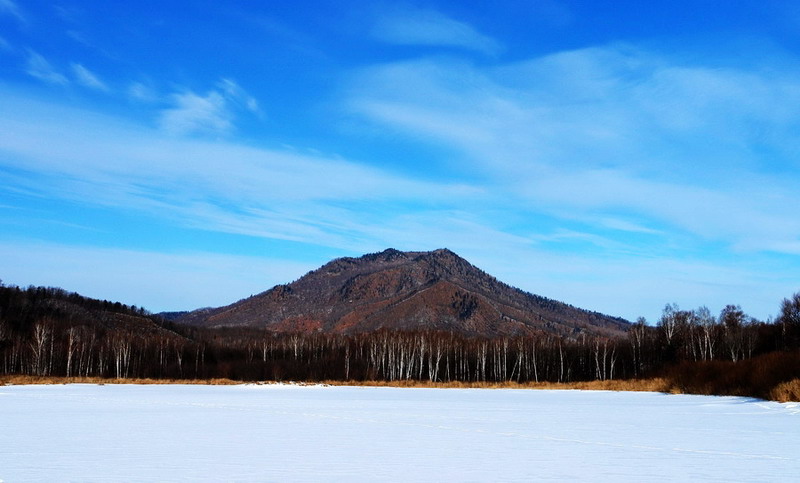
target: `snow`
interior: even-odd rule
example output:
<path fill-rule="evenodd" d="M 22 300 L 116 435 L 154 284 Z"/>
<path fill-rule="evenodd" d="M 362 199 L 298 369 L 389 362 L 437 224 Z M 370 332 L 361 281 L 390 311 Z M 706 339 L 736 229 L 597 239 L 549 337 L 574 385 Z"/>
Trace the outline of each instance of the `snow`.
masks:
<path fill-rule="evenodd" d="M 800 473 L 800 406 L 744 398 L 585 391 L 414 389 L 275 385 L 207 386 L 172 385 L 56 385 L 50 386 L 0 386 L 0 481 L 173 481 L 177 480 L 268 481 L 471 481 L 573 479 L 600 481 L 707 480 L 718 481 L 795 481 Z"/>

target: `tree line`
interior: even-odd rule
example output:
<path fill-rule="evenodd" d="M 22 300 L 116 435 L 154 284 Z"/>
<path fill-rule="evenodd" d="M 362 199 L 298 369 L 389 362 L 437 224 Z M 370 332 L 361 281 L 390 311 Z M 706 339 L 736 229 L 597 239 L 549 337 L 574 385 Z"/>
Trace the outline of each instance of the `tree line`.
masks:
<path fill-rule="evenodd" d="M 669 303 L 654 325 L 641 318 L 631 325 L 625 336 L 616 338 L 581 336 L 565 338 L 543 332 L 519 337 L 480 338 L 433 331 L 383 331 L 351 335 L 316 333 L 279 334 L 263 329 L 241 328 L 208 329 L 178 325 L 136 307 L 91 299 L 56 288 L 0 286 L 0 373 L 76 377 L 193 379 L 226 378 L 237 380 L 364 381 L 376 380 L 393 381 L 411 380 L 437 382 L 567 382 L 658 377 L 670 377 L 690 391 L 697 390 L 755 394 L 767 386 L 800 377 L 800 293 L 783 301 L 775 321 L 760 321 L 746 315 L 739 306 L 728 305 L 717 316 L 704 307 L 687 311 Z"/>

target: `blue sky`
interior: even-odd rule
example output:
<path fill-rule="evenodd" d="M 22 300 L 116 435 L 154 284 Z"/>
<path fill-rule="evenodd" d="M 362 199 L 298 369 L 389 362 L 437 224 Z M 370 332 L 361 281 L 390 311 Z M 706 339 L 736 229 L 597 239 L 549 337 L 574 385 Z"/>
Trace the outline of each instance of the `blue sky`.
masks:
<path fill-rule="evenodd" d="M 5 283 L 49 285 L 161 311 L 221 305 L 295 279 L 330 259 L 393 248 L 408 250 L 452 249 L 497 278 L 531 292 L 633 320 L 639 315 L 655 320 L 667 302 L 690 308 L 706 305 L 715 312 L 732 302 L 762 320 L 776 313 L 780 300 L 800 290 L 800 115 L 800 8 L 793 2 L 686 2 L 503 0 L 479 7 L 466 2 L 297 2 L 253 7 L 256 2 L 53 2 L 0 0 L 0 275 Z"/>

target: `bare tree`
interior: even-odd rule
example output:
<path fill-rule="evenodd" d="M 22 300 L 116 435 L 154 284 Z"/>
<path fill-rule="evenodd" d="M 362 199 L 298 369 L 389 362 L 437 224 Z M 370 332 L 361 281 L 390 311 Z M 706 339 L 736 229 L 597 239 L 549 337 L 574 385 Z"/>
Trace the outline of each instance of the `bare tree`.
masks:
<path fill-rule="evenodd" d="M 781 304 L 780 314 L 777 321 L 781 326 L 785 347 L 795 347 L 800 345 L 800 291 L 788 299 L 784 299 Z"/>
<path fill-rule="evenodd" d="M 677 332 L 678 324 L 678 315 L 679 309 L 677 304 L 667 304 L 663 310 L 662 315 L 658 323 L 659 328 L 661 329 L 665 337 L 667 345 L 671 345 Z"/>
<path fill-rule="evenodd" d="M 50 322 L 46 320 L 41 320 L 34 325 L 32 337 L 30 344 L 33 354 L 33 373 L 37 375 L 46 375 L 48 365 L 46 349 L 51 339 L 53 330 Z"/>
<path fill-rule="evenodd" d="M 731 359 L 734 363 L 740 358 L 743 351 L 743 334 L 742 327 L 745 321 L 745 314 L 738 305 L 727 305 L 721 312 L 719 317 L 725 334 L 724 341 Z"/>
<path fill-rule="evenodd" d="M 71 377 L 72 373 L 73 360 L 76 353 L 79 341 L 79 332 L 77 327 L 70 327 L 67 332 L 67 350 L 66 373 L 66 377 Z"/>
<path fill-rule="evenodd" d="M 647 325 L 645 317 L 639 317 L 629 330 L 628 334 L 631 345 L 633 362 L 634 374 L 635 376 L 639 376 L 644 369 L 642 350 L 647 331 Z"/>
<path fill-rule="evenodd" d="M 716 320 L 707 307 L 703 306 L 696 311 L 696 318 L 701 331 L 700 337 L 698 338 L 699 342 L 701 356 L 703 360 L 714 360 L 714 355 L 715 341 L 714 332 L 716 328 Z"/>

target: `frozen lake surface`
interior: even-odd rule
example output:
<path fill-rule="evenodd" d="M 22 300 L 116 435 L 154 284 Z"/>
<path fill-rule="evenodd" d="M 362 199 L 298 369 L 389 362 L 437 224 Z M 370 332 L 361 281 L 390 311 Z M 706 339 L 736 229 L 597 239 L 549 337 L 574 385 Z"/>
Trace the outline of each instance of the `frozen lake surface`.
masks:
<path fill-rule="evenodd" d="M 174 481 L 179 480 L 256 481 L 331 481 L 374 480 L 481 481 L 552 479 L 650 481 L 654 480 L 795 481 L 800 477 L 800 405 L 775 403 L 743 398 L 584 391 L 414 389 L 272 385 L 214 386 L 155 385 L 0 386 L 0 481 Z"/>

